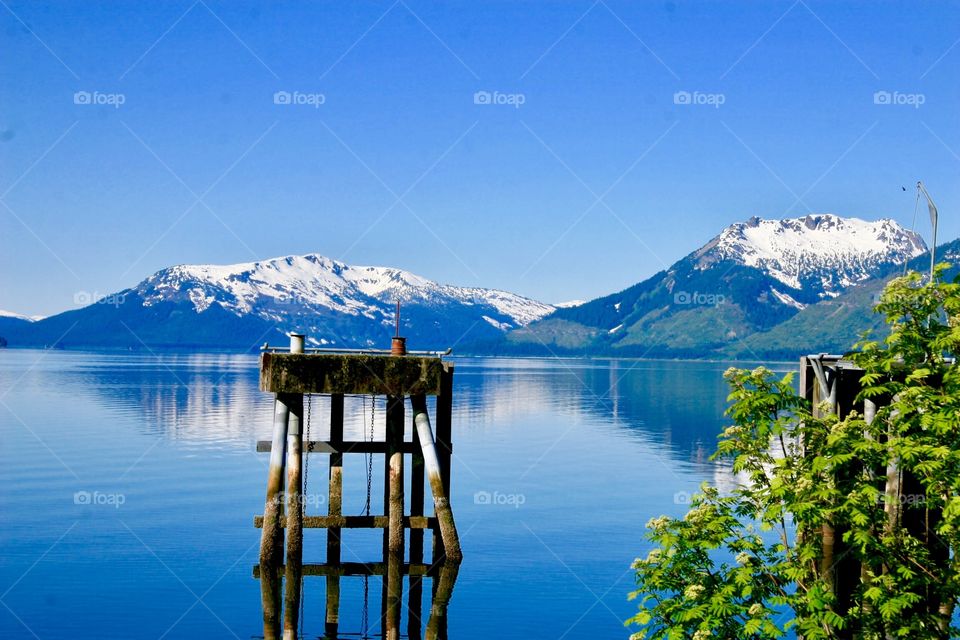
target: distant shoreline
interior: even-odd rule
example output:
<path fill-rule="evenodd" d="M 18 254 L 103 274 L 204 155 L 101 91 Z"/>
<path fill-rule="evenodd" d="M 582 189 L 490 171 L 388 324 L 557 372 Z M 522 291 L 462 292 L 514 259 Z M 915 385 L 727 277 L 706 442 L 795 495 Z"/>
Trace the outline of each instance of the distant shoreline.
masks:
<path fill-rule="evenodd" d="M 446 358 L 453 359 L 498 359 L 523 360 L 592 361 L 666 362 L 684 362 L 750 364 L 795 364 L 796 361 L 776 358 L 757 359 L 654 357 L 621 356 L 597 354 L 571 355 L 554 355 L 458 353 L 455 351 Z M 128 354 L 135 355 L 248 355 L 252 356 L 260 354 L 260 348 L 246 350 L 227 348 L 216 348 L 205 346 L 201 348 L 193 348 L 186 346 L 163 346 L 151 345 L 139 348 L 127 347 L 95 347 L 91 346 L 63 347 L 47 347 L 27 345 L 9 345 L 0 351 L 35 351 L 80 354 L 84 353 L 118 355 Z M 808 352 L 798 352 L 797 360 Z"/>

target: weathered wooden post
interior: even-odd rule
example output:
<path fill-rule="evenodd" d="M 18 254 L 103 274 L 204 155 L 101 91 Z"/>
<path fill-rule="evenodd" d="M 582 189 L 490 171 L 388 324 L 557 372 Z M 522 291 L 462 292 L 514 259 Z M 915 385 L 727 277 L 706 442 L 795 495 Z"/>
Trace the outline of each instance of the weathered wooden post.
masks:
<path fill-rule="evenodd" d="M 922 542 L 932 556 L 946 563 L 952 551 L 937 538 L 936 527 L 942 513 L 939 507 L 929 507 L 925 490 L 916 473 L 899 458 L 890 456 L 885 467 L 866 469 L 882 494 L 885 521 L 883 525 L 886 534 L 893 535 L 903 530 Z M 863 371 L 852 362 L 838 356 L 820 355 L 801 358 L 801 393 L 813 403 L 815 417 L 835 414 L 842 420 L 853 411 L 861 413 L 867 425 L 872 426 L 878 418 L 878 409 L 896 400 L 885 396 L 863 399 L 862 409 L 857 402 L 862 386 Z M 849 609 L 856 590 L 870 586 L 871 575 L 889 571 L 888 567 L 881 565 L 869 558 L 857 558 L 843 538 L 848 529 L 844 524 L 824 522 L 822 531 L 823 543 L 819 566 L 822 577 L 830 583 L 836 600 L 835 610 L 839 613 Z M 936 593 L 929 593 L 927 599 L 915 606 L 941 618 L 941 638 L 948 638 L 952 609 L 949 603 L 941 602 Z M 863 472 L 862 462 L 854 460 L 834 471 L 834 478 L 842 492 L 851 474 Z M 837 638 L 857 638 L 860 630 L 848 626 L 837 633 Z M 886 418 L 896 422 L 897 414 L 893 409 Z M 816 455 L 817 451 L 808 451 L 808 455 Z M 863 604 L 865 610 L 869 611 L 869 605 Z M 893 376 L 902 375 L 894 371 Z"/>
<path fill-rule="evenodd" d="M 443 551 L 446 559 L 457 562 L 462 559 L 462 553 L 452 511 L 441 474 L 441 468 L 436 449 L 427 408 L 425 396 L 421 394 L 411 395 L 411 403 L 414 415 L 414 420 L 421 446 L 424 462 L 434 501 L 434 507 L 443 543 Z M 435 565 L 439 559 L 435 557 L 433 561 Z"/>
<path fill-rule="evenodd" d="M 268 478 L 261 536 L 261 545 L 260 558 L 261 564 L 269 563 L 279 566 L 283 559 L 283 527 L 280 521 L 281 499 L 283 488 L 286 444 L 289 413 L 289 409 L 279 396 L 275 399 L 275 406 L 271 452 L 268 470 Z"/>
<path fill-rule="evenodd" d="M 302 440 L 303 394 L 283 394 L 289 410 L 286 459 L 287 481 L 285 517 L 286 515 L 286 539 L 285 596 L 284 623 L 284 640 L 297 640 L 299 607 L 302 580 L 303 514 L 304 505 L 302 495 Z M 290 354 L 304 354 L 304 334 L 290 334 Z"/>
<path fill-rule="evenodd" d="M 281 503 L 284 477 L 285 453 L 289 416 L 289 409 L 278 393 L 275 399 L 275 405 L 271 449 L 260 545 L 261 591 L 265 638 L 275 638 L 280 636 L 281 621 L 280 600 L 281 581 L 278 570 L 283 561 L 284 535 L 281 510 Z"/>
<path fill-rule="evenodd" d="M 422 449 L 417 429 L 412 430 L 411 476 L 410 517 L 422 517 L 424 513 L 424 505 L 425 473 Z M 411 640 L 419 640 L 421 636 L 423 592 L 423 576 L 411 574 L 409 579 L 407 636 Z M 409 555 L 409 561 L 411 566 L 424 563 L 424 529 L 411 528 L 410 532 Z"/>
<path fill-rule="evenodd" d="M 386 596 L 385 626 L 388 640 L 399 640 L 402 599 L 402 572 L 405 546 L 404 533 L 404 456 L 403 452 L 405 415 L 403 395 L 387 395 L 385 440 L 386 448 L 384 477 L 385 487 L 384 502 L 388 525 L 385 531 L 385 556 L 387 567 L 385 578 Z M 397 333 L 392 339 L 391 356 L 402 357 L 406 355 L 405 339 L 399 336 L 399 302 L 397 308 Z"/>
<path fill-rule="evenodd" d="M 452 401 L 453 363 L 444 363 L 440 376 L 440 386 L 436 400 L 436 443 L 441 479 L 448 498 L 451 494 L 452 424 Z M 435 563 L 444 558 L 443 540 L 439 526 L 435 526 L 433 531 L 432 544 L 432 562 Z"/>
<path fill-rule="evenodd" d="M 334 450 L 330 453 L 328 480 L 329 484 L 328 515 L 332 517 L 342 516 L 343 478 L 343 452 L 344 440 L 343 431 L 344 409 L 344 394 L 331 394 L 330 430 L 330 442 Z M 329 574 L 326 578 L 326 606 L 325 629 L 327 637 L 334 638 L 338 637 L 340 590 L 340 575 Z M 341 564 L 341 528 L 332 526 L 327 529 L 326 562 L 332 566 Z"/>
<path fill-rule="evenodd" d="M 387 395 L 385 475 L 385 509 L 387 513 L 387 527 L 384 533 L 386 569 L 384 578 L 385 590 L 385 617 L 386 637 L 390 640 L 399 640 L 402 599 L 402 568 L 404 556 L 404 483 L 403 460 L 404 414 L 403 396 Z"/>

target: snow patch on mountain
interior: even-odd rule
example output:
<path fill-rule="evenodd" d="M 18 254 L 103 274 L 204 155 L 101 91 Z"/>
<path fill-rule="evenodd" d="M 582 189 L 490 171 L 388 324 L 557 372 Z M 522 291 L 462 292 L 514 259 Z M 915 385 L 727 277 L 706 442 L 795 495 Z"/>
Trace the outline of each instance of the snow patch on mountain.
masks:
<path fill-rule="evenodd" d="M 698 269 L 706 270 L 718 261 L 729 260 L 760 270 L 794 290 L 816 285 L 822 296 L 833 296 L 839 291 L 871 277 L 877 265 L 884 263 L 901 264 L 927 250 L 927 246 L 920 235 L 904 228 L 891 218 L 873 221 L 822 214 L 782 220 L 766 220 L 754 217 L 745 222 L 733 224 L 694 254 Z"/>
<path fill-rule="evenodd" d="M 513 328 L 511 324 L 503 322 L 500 322 L 484 314 L 481 318 L 492 326 L 502 331 L 507 331 Z"/>
<path fill-rule="evenodd" d="M 30 316 L 13 312 L 0 309 L 0 317 L 13 318 L 30 322 L 35 322 L 41 320 L 45 318 L 45 316 L 39 315 Z"/>
<path fill-rule="evenodd" d="M 782 303 L 795 308 L 802 311 L 807 305 L 797 301 L 793 297 L 779 291 L 775 288 L 771 288 L 770 290 L 774 297 Z"/>

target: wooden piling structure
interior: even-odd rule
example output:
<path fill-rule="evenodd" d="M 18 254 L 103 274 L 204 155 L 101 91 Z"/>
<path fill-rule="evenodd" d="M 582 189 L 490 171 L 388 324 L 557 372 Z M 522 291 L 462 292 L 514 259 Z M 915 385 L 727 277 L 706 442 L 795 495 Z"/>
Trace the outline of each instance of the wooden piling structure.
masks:
<path fill-rule="evenodd" d="M 296 640 L 298 631 L 298 622 L 301 585 L 303 508 L 302 489 L 302 444 L 303 394 L 283 394 L 284 402 L 289 409 L 286 451 L 287 482 L 285 507 L 286 525 L 286 550 L 285 591 L 283 633 L 284 640 Z M 290 348 L 291 354 L 302 354 L 304 349 L 304 335 L 292 334 Z"/>
<path fill-rule="evenodd" d="M 330 416 L 330 442 L 337 451 L 330 452 L 328 478 L 328 515 L 332 517 L 342 516 L 343 479 L 343 442 L 344 398 L 343 394 L 332 394 Z M 326 577 L 326 600 L 325 633 L 327 637 L 338 638 L 340 590 L 340 575 L 331 575 Z M 331 565 L 338 565 L 341 561 L 341 527 L 332 526 L 327 528 L 326 555 L 326 562 Z"/>
<path fill-rule="evenodd" d="M 910 499 L 922 496 L 924 489 L 916 475 L 894 458 L 883 469 L 866 469 L 856 459 L 836 472 L 835 480 L 842 491 L 844 481 L 852 474 L 867 471 L 876 479 L 878 492 L 883 496 L 886 519 L 884 525 L 889 533 L 901 527 L 926 545 L 931 555 L 947 562 L 952 551 L 936 537 L 936 526 L 942 515 L 942 509 L 923 505 L 910 507 Z M 854 363 L 836 355 L 819 354 L 800 358 L 800 392 L 812 403 L 814 416 L 833 414 L 842 419 L 854 411 L 862 415 L 868 426 L 874 423 L 879 408 L 890 403 L 891 398 L 882 396 L 858 401 L 863 373 Z M 846 611 L 851 605 L 855 591 L 870 580 L 869 564 L 857 559 L 844 539 L 845 527 L 824 522 L 822 526 L 823 546 L 819 566 L 821 575 L 830 586 L 836 599 L 836 612 Z M 940 602 L 935 594 L 930 594 L 926 602 L 917 604 L 948 622 L 953 613 L 949 603 Z M 840 639 L 857 638 L 857 630 L 849 627 L 841 630 Z M 947 634 L 946 623 L 941 631 Z"/>
<path fill-rule="evenodd" d="M 390 350 L 339 351 L 304 348 L 304 336 L 292 335 L 290 350 L 264 347 L 260 364 L 260 389 L 277 395 L 272 440 L 257 443 L 257 450 L 271 452 L 264 515 L 254 517 L 255 526 L 262 527 L 260 563 L 254 573 L 261 578 L 265 637 L 278 638 L 281 627 L 284 640 L 297 639 L 302 577 L 322 574 L 326 581 L 325 635 L 332 638 L 343 634 L 339 613 L 341 577 L 348 575 L 383 575 L 382 611 L 384 637 L 399 639 L 404 575 L 410 576 L 408 637 L 419 637 L 423 578 L 434 578 L 434 603 L 439 585 L 440 567 L 458 563 L 462 555 L 449 497 L 452 418 L 453 365 L 436 353 L 407 353 L 404 339 L 395 335 Z M 349 453 L 384 454 L 383 514 L 351 515 L 343 513 L 343 455 Z M 347 441 L 344 436 L 345 395 L 386 396 L 385 436 L 382 441 Z M 320 453 L 329 455 L 327 515 L 303 513 L 303 454 Z M 342 530 L 349 528 L 382 529 L 384 558 L 378 563 L 365 563 L 351 570 L 341 557 Z M 305 394 L 321 394 L 330 396 L 330 428 L 327 440 L 304 441 L 303 408 Z M 325 565 L 303 565 L 303 530 L 313 528 L 327 529 Z M 414 420 L 411 441 L 405 441 L 405 401 L 409 396 Z M 405 513 L 405 456 L 410 456 L 410 514 Z M 434 531 L 431 563 L 424 564 L 424 529 Z M 435 515 L 424 514 L 425 479 L 429 480 Z M 432 430 L 426 397 L 436 396 L 436 435 Z M 284 583 L 282 614 L 279 605 L 281 575 Z M 407 538 L 410 542 L 410 562 L 404 563 Z M 283 503 L 284 475 L 286 482 L 286 499 Z M 449 594 L 453 583 L 444 587 Z"/>

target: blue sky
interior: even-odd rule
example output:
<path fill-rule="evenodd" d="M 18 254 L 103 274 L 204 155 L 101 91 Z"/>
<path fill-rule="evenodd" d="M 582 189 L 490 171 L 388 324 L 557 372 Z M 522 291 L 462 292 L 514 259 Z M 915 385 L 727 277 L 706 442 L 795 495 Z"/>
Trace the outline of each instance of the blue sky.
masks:
<path fill-rule="evenodd" d="M 503 288 L 550 302 L 603 295 L 642 280 L 704 243 L 728 224 L 754 215 L 777 218 L 825 212 L 912 224 L 916 179 L 923 179 L 941 208 L 941 239 L 960 236 L 960 109 L 960 3 L 716 2 L 294 2 L 30 3 L 3 0 L 0 12 L 3 46 L 0 74 L 0 309 L 43 315 L 75 307 L 78 292 L 103 295 L 135 284 L 158 269 L 177 263 L 227 263 L 314 252 L 353 263 L 398 266 L 442 282 Z M 475 93 L 488 91 L 494 104 L 475 104 Z M 902 104 L 875 104 L 878 90 Z M 295 104 L 275 104 L 276 92 L 287 92 Z M 678 91 L 701 104 L 675 104 Z M 928 234 L 929 221 L 921 214 L 917 229 Z"/>

